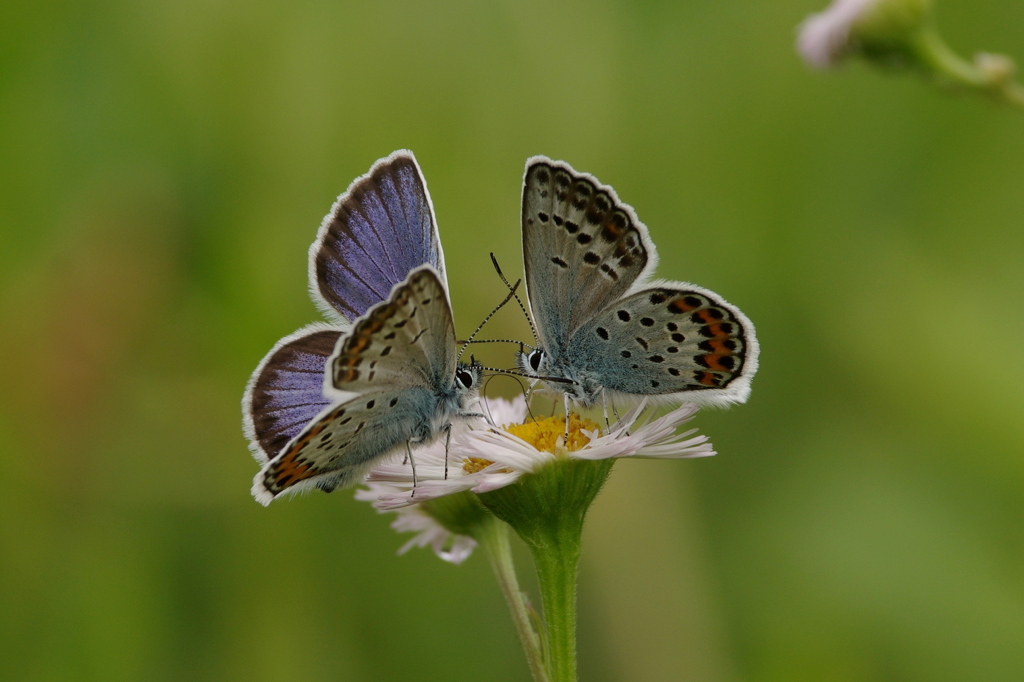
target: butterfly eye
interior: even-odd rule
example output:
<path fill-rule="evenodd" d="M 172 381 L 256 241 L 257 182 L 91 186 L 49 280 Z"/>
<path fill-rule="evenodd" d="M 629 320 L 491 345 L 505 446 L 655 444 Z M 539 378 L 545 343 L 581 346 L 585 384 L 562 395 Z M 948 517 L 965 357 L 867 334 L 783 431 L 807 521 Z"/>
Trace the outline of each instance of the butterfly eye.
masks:
<path fill-rule="evenodd" d="M 543 352 L 539 350 L 534 350 L 536 351 L 531 352 L 528 358 L 529 365 L 534 371 L 538 371 L 539 369 L 543 354 Z"/>
<path fill-rule="evenodd" d="M 469 371 L 463 370 L 459 370 L 456 374 L 456 378 L 459 383 L 462 384 L 463 388 L 468 389 L 472 387 L 474 382 L 473 375 Z"/>

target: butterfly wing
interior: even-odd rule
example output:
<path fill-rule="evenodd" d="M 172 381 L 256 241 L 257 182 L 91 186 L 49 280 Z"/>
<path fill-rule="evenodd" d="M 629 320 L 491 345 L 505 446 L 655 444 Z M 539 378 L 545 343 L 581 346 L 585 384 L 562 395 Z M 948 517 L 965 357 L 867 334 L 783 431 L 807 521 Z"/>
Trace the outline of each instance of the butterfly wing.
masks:
<path fill-rule="evenodd" d="M 343 330 L 324 324 L 312 324 L 279 341 L 258 366 L 251 377 L 243 397 L 243 430 L 249 441 L 253 455 L 262 465 L 274 456 L 332 401 L 323 394 L 324 373 L 327 361 L 334 350 Z"/>
<path fill-rule="evenodd" d="M 360 483 L 368 471 L 386 455 L 399 451 L 411 440 L 427 439 L 430 434 L 424 430 L 437 406 L 438 397 L 423 386 L 366 392 L 348 401 L 333 405 L 323 411 L 300 432 L 283 451 L 267 463 L 254 479 L 252 494 L 261 504 L 267 505 L 280 494 L 318 487 L 327 491 Z"/>
<path fill-rule="evenodd" d="M 376 162 L 367 174 L 356 179 L 338 199 L 324 220 L 309 253 L 309 286 L 314 301 L 329 318 L 338 321 L 350 321 L 362 315 L 373 305 L 386 299 L 393 286 L 402 281 L 412 269 L 422 264 L 432 265 L 443 280 L 445 269 L 431 199 L 418 164 L 410 151 L 400 150 Z"/>
<path fill-rule="evenodd" d="M 632 395 L 661 396 L 698 403 L 720 405 L 745 402 L 749 394 L 751 378 L 757 367 L 759 349 L 752 323 L 736 308 L 711 291 L 683 283 L 669 283 L 664 286 L 647 289 L 628 296 L 598 314 L 575 333 L 570 342 L 569 361 L 583 375 L 608 390 Z"/>
<path fill-rule="evenodd" d="M 431 266 L 425 265 L 413 270 L 402 284 L 397 285 L 387 301 L 375 307 L 356 323 L 351 333 L 341 340 L 329 361 L 330 373 L 325 379 L 325 392 L 362 392 L 383 386 L 423 385 L 442 391 L 451 385 L 456 367 L 457 346 L 451 308 L 439 275 Z"/>
<path fill-rule="evenodd" d="M 579 173 L 563 162 L 554 162 L 544 156 L 528 159 L 524 180 L 522 222 L 525 274 L 530 305 L 543 347 L 555 357 L 563 352 L 570 336 L 594 314 L 625 294 L 634 283 L 643 281 L 655 265 L 656 253 L 645 228 L 629 206 L 622 203 L 611 188 L 603 185 L 590 175 Z"/>

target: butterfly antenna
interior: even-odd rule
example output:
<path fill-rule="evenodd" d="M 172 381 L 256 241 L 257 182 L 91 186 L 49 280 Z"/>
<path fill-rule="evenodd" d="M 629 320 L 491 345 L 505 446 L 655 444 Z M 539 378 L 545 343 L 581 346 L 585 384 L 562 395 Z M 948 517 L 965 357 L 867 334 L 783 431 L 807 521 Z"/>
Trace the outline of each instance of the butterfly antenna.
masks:
<path fill-rule="evenodd" d="M 509 286 L 509 293 L 484 319 L 477 328 L 463 344 L 462 348 L 458 354 L 457 361 L 460 360 L 469 344 L 473 343 L 475 337 L 482 329 L 486 324 L 511 298 L 515 296 L 515 292 L 522 280 L 518 280 L 514 286 Z"/>
<path fill-rule="evenodd" d="M 519 340 L 509 339 L 486 339 L 484 340 L 472 340 L 458 341 L 462 344 L 473 344 L 496 343 L 506 343 L 517 344 L 523 347 L 529 347 L 532 351 L 535 347 Z"/>
<path fill-rule="evenodd" d="M 514 293 L 514 289 L 504 275 L 496 259 L 495 255 L 491 251 L 490 256 L 493 266 L 501 280 L 509 289 L 513 291 L 513 295 L 529 325 L 535 341 L 539 340 L 536 329 L 528 312 L 521 299 Z"/>
<path fill-rule="evenodd" d="M 517 371 L 491 367 L 481 366 L 482 370 L 492 372 L 496 374 L 513 376 L 549 382 L 572 384 L 577 384 L 577 382 L 571 379 L 557 377 L 537 376 L 524 374 Z"/>

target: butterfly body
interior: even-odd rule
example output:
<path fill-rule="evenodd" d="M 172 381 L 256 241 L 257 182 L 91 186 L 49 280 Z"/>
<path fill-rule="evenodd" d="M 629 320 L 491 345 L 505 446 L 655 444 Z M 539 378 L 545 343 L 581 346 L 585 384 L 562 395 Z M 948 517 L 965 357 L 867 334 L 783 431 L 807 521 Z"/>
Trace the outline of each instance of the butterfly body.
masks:
<path fill-rule="evenodd" d="M 608 398 L 649 398 L 723 405 L 746 400 L 757 363 L 758 347 L 752 323 L 737 309 L 709 290 L 682 282 L 647 282 L 657 260 L 656 249 L 632 208 L 620 201 L 614 191 L 589 175 L 576 172 L 567 164 L 536 156 L 528 161 L 524 181 L 522 222 L 527 291 L 538 334 L 538 348 L 518 356 L 519 368 L 531 377 L 559 379 L 544 384 L 584 407 Z"/>

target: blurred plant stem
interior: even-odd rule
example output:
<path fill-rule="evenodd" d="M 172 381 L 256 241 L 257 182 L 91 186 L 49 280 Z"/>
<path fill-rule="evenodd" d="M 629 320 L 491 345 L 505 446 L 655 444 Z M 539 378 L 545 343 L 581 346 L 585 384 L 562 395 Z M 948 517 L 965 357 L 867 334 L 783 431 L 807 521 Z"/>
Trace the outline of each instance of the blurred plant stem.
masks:
<path fill-rule="evenodd" d="M 492 517 L 489 523 L 482 524 L 477 528 L 476 538 L 487 555 L 509 609 L 535 682 L 549 682 L 539 637 L 533 626 L 537 614 L 531 609 L 526 596 L 520 589 L 512 557 L 508 525 Z"/>
<path fill-rule="evenodd" d="M 1024 86 L 1014 81 L 1015 67 L 1013 60 L 1006 56 L 983 53 L 976 55 L 974 62 L 966 60 L 953 51 L 945 42 L 933 26 L 927 25 L 908 38 L 908 48 L 921 66 L 940 80 L 986 95 L 997 101 L 1024 110 Z"/>
<path fill-rule="evenodd" d="M 1024 86 L 1014 81 L 1016 69 L 1014 61 L 1007 56 L 979 52 L 972 61 L 962 58 L 945 43 L 936 27 L 932 0 L 834 0 L 828 8 L 807 18 L 801 26 L 797 42 L 798 49 L 809 64 L 817 68 L 830 68 L 838 65 L 851 56 L 857 55 L 882 68 L 904 67 L 916 70 L 937 83 L 982 94 L 997 102 L 1024 109 Z"/>

